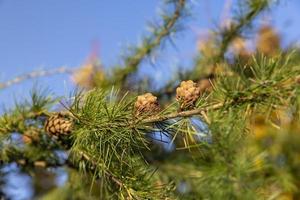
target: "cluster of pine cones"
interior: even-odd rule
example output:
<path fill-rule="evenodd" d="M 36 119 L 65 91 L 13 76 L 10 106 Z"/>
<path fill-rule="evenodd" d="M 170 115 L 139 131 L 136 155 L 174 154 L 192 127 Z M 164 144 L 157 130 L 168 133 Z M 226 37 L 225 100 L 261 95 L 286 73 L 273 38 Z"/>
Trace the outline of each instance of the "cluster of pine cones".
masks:
<path fill-rule="evenodd" d="M 180 106 L 180 110 L 185 110 L 190 109 L 194 107 L 197 100 L 200 96 L 202 91 L 205 89 L 201 87 L 191 80 L 187 80 L 189 81 L 182 81 L 180 85 L 176 90 L 176 100 L 179 102 Z M 160 110 L 157 98 L 150 93 L 147 93 L 142 95 L 138 96 L 137 100 L 135 104 L 135 112 L 136 116 L 137 116 L 143 113 L 151 114 L 155 114 Z"/>
<path fill-rule="evenodd" d="M 198 86 L 194 81 L 189 80 L 187 81 L 182 81 L 180 85 L 176 90 L 176 99 L 180 106 L 180 110 L 185 110 L 193 108 L 202 91 L 201 86 Z M 73 126 L 73 122 L 68 116 L 61 113 L 58 113 L 48 118 L 45 124 L 45 128 L 46 132 L 52 136 L 59 137 L 63 135 L 67 135 L 71 133 Z M 152 115 L 157 113 L 161 110 L 158 101 L 156 97 L 150 93 L 146 93 L 137 97 L 135 104 L 135 116 L 139 116 L 143 114 Z"/>

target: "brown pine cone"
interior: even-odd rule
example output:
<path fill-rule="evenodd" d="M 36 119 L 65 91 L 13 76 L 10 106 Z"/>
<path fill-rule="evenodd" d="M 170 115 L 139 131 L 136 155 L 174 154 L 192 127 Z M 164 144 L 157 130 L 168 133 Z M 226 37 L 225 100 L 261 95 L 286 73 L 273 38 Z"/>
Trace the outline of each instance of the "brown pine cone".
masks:
<path fill-rule="evenodd" d="M 199 98 L 200 94 L 200 88 L 197 86 L 198 85 L 191 80 L 187 80 L 189 81 L 182 81 L 180 85 L 176 90 L 176 98 L 177 100 L 180 104 L 180 108 L 183 109 L 187 109 L 193 107 L 197 99 Z"/>
<path fill-rule="evenodd" d="M 71 133 L 73 124 L 71 120 L 67 118 L 68 117 L 60 113 L 58 113 L 48 118 L 48 119 L 45 124 L 45 128 L 46 132 L 53 136 L 57 136 L 70 134 Z"/>
<path fill-rule="evenodd" d="M 148 114 L 154 114 L 158 112 L 159 112 L 160 108 L 157 99 L 158 98 L 154 96 L 150 93 L 146 93 L 146 94 L 141 95 L 137 97 L 137 101 L 135 103 L 135 113 L 137 116 L 141 114 L 147 113 Z"/>

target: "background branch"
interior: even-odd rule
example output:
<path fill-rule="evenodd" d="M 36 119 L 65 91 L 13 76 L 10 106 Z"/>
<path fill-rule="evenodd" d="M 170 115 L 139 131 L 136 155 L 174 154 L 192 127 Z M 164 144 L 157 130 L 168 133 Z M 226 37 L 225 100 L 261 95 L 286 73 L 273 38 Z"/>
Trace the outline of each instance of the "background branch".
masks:
<path fill-rule="evenodd" d="M 0 89 L 3 89 L 22 82 L 27 80 L 36 78 L 41 77 L 50 76 L 58 74 L 62 74 L 66 73 L 69 74 L 73 73 L 76 69 L 72 69 L 63 66 L 58 68 L 47 70 L 41 70 L 30 72 L 29 73 L 18 76 L 8 81 L 1 83 L 0 84 Z"/>
<path fill-rule="evenodd" d="M 256 17 L 264 10 L 266 9 L 268 5 L 269 5 L 268 0 L 262 0 L 258 1 L 256 0 L 252 0 L 248 2 L 248 4 L 249 10 L 239 17 L 233 23 L 229 25 L 229 27 L 221 29 L 218 34 L 221 38 L 221 41 L 219 45 L 219 52 L 215 57 L 213 60 L 216 62 L 219 62 L 224 60 L 224 56 L 230 44 L 247 26 L 251 25 Z M 215 74 L 216 66 L 218 65 L 213 65 L 211 72 L 211 74 Z"/>
<path fill-rule="evenodd" d="M 115 84 L 120 84 L 124 83 L 127 78 L 129 74 L 136 71 L 141 62 L 154 51 L 156 47 L 160 46 L 163 40 L 168 36 L 175 31 L 174 28 L 178 21 L 183 15 L 184 9 L 186 4 L 186 0 L 174 0 L 175 6 L 175 10 L 171 16 L 163 16 L 164 22 L 160 27 L 155 28 L 154 32 L 149 36 L 143 39 L 143 44 L 139 47 L 135 48 L 132 55 L 127 56 L 124 60 L 124 67 L 118 68 L 116 71 L 116 79 L 113 80 Z"/>

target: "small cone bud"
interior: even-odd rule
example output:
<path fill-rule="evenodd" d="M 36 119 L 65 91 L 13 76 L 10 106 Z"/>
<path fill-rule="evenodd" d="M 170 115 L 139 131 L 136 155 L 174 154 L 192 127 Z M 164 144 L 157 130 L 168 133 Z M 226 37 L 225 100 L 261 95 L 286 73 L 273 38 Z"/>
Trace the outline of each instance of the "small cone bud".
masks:
<path fill-rule="evenodd" d="M 60 113 L 58 113 L 48 118 L 48 119 L 45 124 L 45 129 L 47 133 L 53 136 L 57 136 L 70 134 L 71 133 L 73 124 L 71 120 L 67 119 L 67 117 Z"/>
<path fill-rule="evenodd" d="M 104 72 L 102 69 L 101 65 L 99 62 L 99 60 L 91 60 L 90 62 L 84 65 L 77 70 L 76 70 L 72 76 L 72 80 L 78 85 L 84 88 L 89 89 L 96 87 L 97 83 L 99 83 L 103 81 L 105 79 Z"/>
<path fill-rule="evenodd" d="M 137 116 L 140 115 L 144 113 L 150 114 L 154 114 L 158 112 L 160 110 L 158 102 L 156 97 L 150 93 L 146 93 L 146 94 L 138 96 L 137 99 L 137 101 L 135 103 L 135 113 Z"/>
<path fill-rule="evenodd" d="M 259 32 L 256 47 L 257 45 L 257 50 L 265 55 L 269 56 L 273 56 L 277 54 L 280 50 L 280 37 L 274 30 L 271 26 L 264 26 L 260 28 Z"/>
<path fill-rule="evenodd" d="M 37 130 L 33 128 L 31 129 L 30 129 L 24 132 L 22 136 L 22 139 L 25 144 L 30 144 L 34 142 L 38 142 L 39 140 L 39 134 L 38 130 Z"/>
<path fill-rule="evenodd" d="M 234 39 L 231 45 L 232 45 L 232 49 L 235 56 L 238 56 L 243 58 L 245 57 L 249 57 L 251 53 L 248 50 L 246 44 L 246 40 L 244 38 L 238 37 Z"/>
<path fill-rule="evenodd" d="M 189 81 L 182 81 L 180 85 L 176 90 L 176 98 L 177 100 L 180 104 L 180 108 L 183 109 L 187 109 L 193 107 L 200 95 L 200 90 L 196 83 L 195 83 L 191 80 L 187 80 Z"/>

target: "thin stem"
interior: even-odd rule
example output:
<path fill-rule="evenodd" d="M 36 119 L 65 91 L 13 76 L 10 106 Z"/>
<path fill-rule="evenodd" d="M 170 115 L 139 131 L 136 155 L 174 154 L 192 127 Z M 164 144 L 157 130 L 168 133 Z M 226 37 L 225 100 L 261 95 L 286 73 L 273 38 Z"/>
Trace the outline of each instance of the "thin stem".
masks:
<path fill-rule="evenodd" d="M 81 157 L 92 164 L 94 168 L 96 168 L 98 164 L 96 161 L 95 161 L 89 156 L 83 152 L 81 151 L 78 152 Z M 104 174 L 107 176 L 120 187 L 123 187 L 124 184 L 112 174 L 110 172 L 106 171 L 104 171 Z"/>
<path fill-rule="evenodd" d="M 0 84 L 0 89 L 3 89 L 19 83 L 27 80 L 36 78 L 41 77 L 49 76 L 53 75 L 66 73 L 70 74 L 74 72 L 75 70 L 76 69 L 71 69 L 63 66 L 55 69 L 49 70 L 41 70 L 29 72 L 29 73 L 18 76 L 8 81 L 1 83 Z"/>
<path fill-rule="evenodd" d="M 219 103 L 208 107 L 202 108 L 186 111 L 179 112 L 173 113 L 163 116 L 155 116 L 147 118 L 141 121 L 144 123 L 150 123 L 162 121 L 170 119 L 173 119 L 179 117 L 187 117 L 195 115 L 200 114 L 209 110 L 215 110 L 220 108 L 223 107 L 224 104 L 223 103 Z"/>

